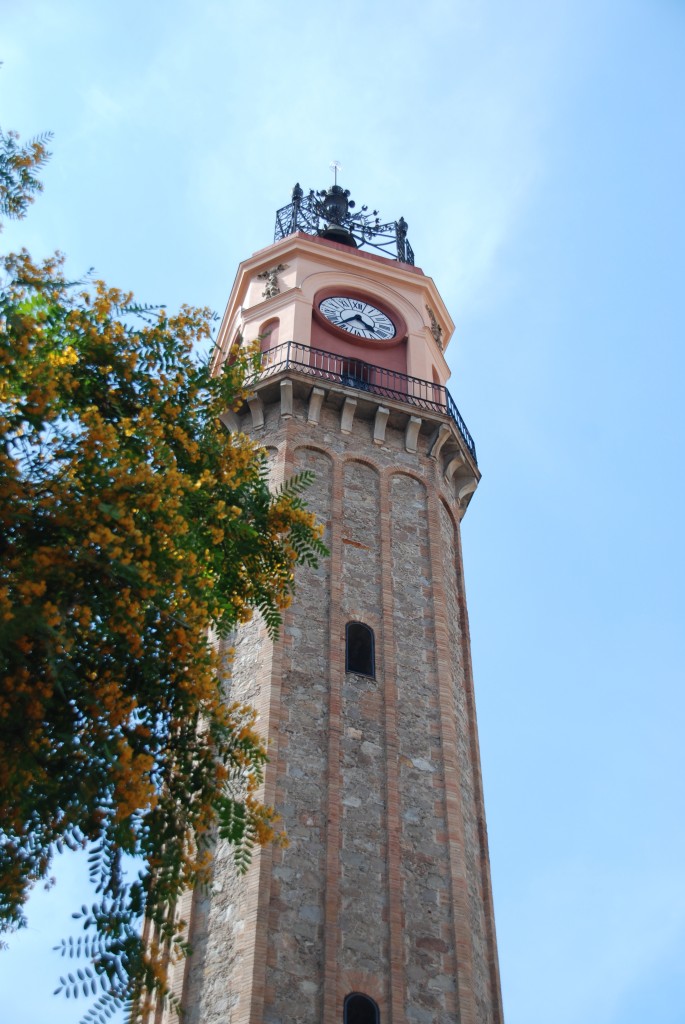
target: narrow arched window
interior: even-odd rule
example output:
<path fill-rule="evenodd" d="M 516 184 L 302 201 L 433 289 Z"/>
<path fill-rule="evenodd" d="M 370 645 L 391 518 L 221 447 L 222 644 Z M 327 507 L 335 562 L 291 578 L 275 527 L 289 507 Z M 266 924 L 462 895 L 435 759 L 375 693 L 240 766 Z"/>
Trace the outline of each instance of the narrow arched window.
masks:
<path fill-rule="evenodd" d="M 279 335 L 280 323 L 279 318 L 273 318 L 261 325 L 259 332 L 261 352 L 264 352 L 274 348 L 279 344 Z"/>
<path fill-rule="evenodd" d="M 375 664 L 374 633 L 370 627 L 360 622 L 349 622 L 346 626 L 346 671 L 375 677 Z"/>
<path fill-rule="evenodd" d="M 378 1007 L 374 1000 L 364 994 L 358 993 L 351 993 L 345 998 L 344 1007 L 344 1024 L 380 1024 L 380 1015 Z"/>
<path fill-rule="evenodd" d="M 439 405 L 443 405 L 444 401 L 442 393 L 442 388 L 439 375 L 435 367 L 432 367 L 433 385 L 433 400 Z"/>

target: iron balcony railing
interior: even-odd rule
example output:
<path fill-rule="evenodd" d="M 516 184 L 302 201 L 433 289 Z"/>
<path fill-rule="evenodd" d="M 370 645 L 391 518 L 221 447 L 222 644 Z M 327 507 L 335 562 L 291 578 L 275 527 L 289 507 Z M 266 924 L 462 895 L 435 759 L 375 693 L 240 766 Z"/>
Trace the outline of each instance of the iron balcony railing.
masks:
<path fill-rule="evenodd" d="M 474 461 L 477 462 L 475 444 L 447 388 L 441 385 L 348 357 L 289 341 L 264 351 L 261 355 L 261 370 L 248 383 L 264 379 L 291 368 L 299 373 L 336 383 L 423 409 L 447 414 L 455 423 Z"/>

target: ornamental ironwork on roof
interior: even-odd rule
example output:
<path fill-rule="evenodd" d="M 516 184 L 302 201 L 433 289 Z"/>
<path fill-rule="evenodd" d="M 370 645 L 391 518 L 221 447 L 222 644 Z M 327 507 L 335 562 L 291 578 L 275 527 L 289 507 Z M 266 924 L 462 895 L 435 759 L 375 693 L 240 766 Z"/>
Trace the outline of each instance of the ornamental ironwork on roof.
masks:
<path fill-rule="evenodd" d="M 312 189 L 306 196 L 298 182 L 293 189 L 291 202 L 277 211 L 274 238 L 276 242 L 298 231 L 332 240 L 357 248 L 372 248 L 386 256 L 414 266 L 414 253 L 407 239 L 408 224 L 403 217 L 394 222 L 381 223 L 377 209 L 369 212 L 366 204 L 354 213 L 355 202 L 349 198 L 351 192 L 334 183 L 329 189 L 316 192 Z"/>

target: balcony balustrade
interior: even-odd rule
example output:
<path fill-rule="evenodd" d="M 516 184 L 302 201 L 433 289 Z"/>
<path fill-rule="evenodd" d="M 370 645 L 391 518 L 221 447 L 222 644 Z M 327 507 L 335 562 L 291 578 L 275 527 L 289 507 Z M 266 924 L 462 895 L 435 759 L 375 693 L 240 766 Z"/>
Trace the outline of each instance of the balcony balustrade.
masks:
<path fill-rule="evenodd" d="M 473 461 L 477 464 L 475 444 L 448 390 L 445 386 L 397 372 L 356 359 L 314 348 L 290 340 L 261 353 L 261 369 L 248 383 L 254 383 L 289 369 L 298 373 L 345 386 L 425 410 L 448 415 L 456 425 Z"/>

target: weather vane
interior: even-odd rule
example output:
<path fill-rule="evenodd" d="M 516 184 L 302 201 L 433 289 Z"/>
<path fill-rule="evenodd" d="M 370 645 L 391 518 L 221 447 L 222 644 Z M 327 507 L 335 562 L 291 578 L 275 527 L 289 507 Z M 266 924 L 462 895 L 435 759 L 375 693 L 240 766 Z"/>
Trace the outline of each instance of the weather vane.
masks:
<path fill-rule="evenodd" d="M 337 185 L 337 177 L 338 171 L 342 170 L 342 164 L 338 160 L 334 160 L 329 164 L 330 169 L 334 174 L 334 185 Z"/>

